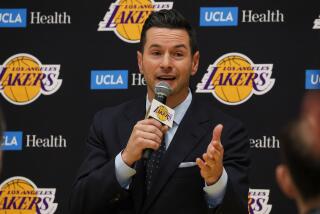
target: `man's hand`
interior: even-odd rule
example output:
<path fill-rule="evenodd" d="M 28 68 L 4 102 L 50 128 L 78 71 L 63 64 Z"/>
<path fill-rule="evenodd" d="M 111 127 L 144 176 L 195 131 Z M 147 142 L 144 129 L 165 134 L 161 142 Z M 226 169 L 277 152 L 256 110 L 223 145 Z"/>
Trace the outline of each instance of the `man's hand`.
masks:
<path fill-rule="evenodd" d="M 144 149 L 149 148 L 156 150 L 159 148 L 162 141 L 164 134 L 168 131 L 168 126 L 164 126 L 158 121 L 148 118 L 150 119 L 145 119 L 138 122 L 134 127 L 126 147 L 122 153 L 122 159 L 128 166 L 132 166 L 135 162 L 141 159 Z"/>
<path fill-rule="evenodd" d="M 209 145 L 208 145 L 206 153 L 204 153 L 202 157 L 204 159 L 198 158 L 197 157 L 196 162 L 200 169 L 201 176 L 203 177 L 207 185 L 211 185 L 217 182 L 220 177 L 221 177 L 223 170 L 223 159 L 224 151 L 223 147 L 221 143 L 221 135 L 223 127 L 220 123 L 219 125 L 218 125 L 214 128 L 213 132 L 212 139 Z"/>

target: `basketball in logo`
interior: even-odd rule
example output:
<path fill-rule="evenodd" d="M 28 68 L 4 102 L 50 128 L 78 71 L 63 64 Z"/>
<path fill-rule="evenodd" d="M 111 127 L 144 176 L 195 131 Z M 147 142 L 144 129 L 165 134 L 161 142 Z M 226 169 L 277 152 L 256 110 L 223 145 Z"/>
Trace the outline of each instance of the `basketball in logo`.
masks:
<path fill-rule="evenodd" d="M 140 40 L 140 36 L 144 22 L 146 20 L 142 20 L 146 17 L 154 10 L 152 4 L 153 3 L 148 0 L 121 0 L 120 2 L 120 6 L 118 11 L 116 19 L 121 20 L 117 25 L 116 27 L 116 31 L 117 31 L 119 35 L 127 40 L 134 41 Z"/>
<path fill-rule="evenodd" d="M 30 74 L 40 74 L 42 73 L 40 69 L 40 64 L 37 60 L 32 57 L 26 56 L 19 57 L 13 58 L 6 64 L 6 71 L 2 78 L 3 80 L 7 80 L 9 84 L 4 88 L 3 92 L 7 98 L 15 102 L 19 103 L 23 103 L 31 101 L 39 96 L 41 91 L 41 86 L 39 81 L 34 84 L 24 84 L 18 81 L 18 78 L 15 83 L 13 78 L 20 74 L 21 77 L 24 74 L 31 77 Z"/>
<path fill-rule="evenodd" d="M 58 204 L 54 202 L 55 197 L 56 189 L 52 188 L 39 188 L 30 180 L 24 177 L 18 176 L 8 178 L 8 179 L 1 183 L 0 188 L 0 214 L 52 214 L 56 211 Z"/>
<path fill-rule="evenodd" d="M 256 64 L 251 61 L 251 59 L 244 55 L 239 53 L 230 53 L 222 56 L 209 66 L 201 81 L 197 86 L 196 93 L 212 93 L 215 98 L 224 104 L 233 105 L 237 105 L 246 102 L 253 94 L 258 95 L 262 95 L 268 92 L 273 87 L 275 80 L 271 78 L 273 65 L 271 64 Z"/>
<path fill-rule="evenodd" d="M 217 70 L 214 77 L 212 81 L 220 81 L 221 76 L 228 75 L 231 71 L 234 75 L 230 75 L 230 81 L 225 81 L 223 85 L 217 85 L 215 88 L 215 92 L 218 97 L 222 100 L 226 102 L 233 103 L 237 103 L 245 99 L 251 95 L 253 88 L 252 83 L 248 81 L 248 84 L 240 85 L 236 84 L 240 81 L 237 79 L 241 73 L 245 71 L 248 73 L 255 74 L 251 67 L 251 63 L 243 57 L 239 56 L 231 56 L 221 59 L 217 64 Z"/>
<path fill-rule="evenodd" d="M 0 92 L 6 100 L 14 104 L 19 105 L 23 105 L 28 104 L 36 100 L 41 94 L 48 95 L 52 94 L 58 90 L 61 86 L 62 80 L 58 79 L 60 67 L 60 65 L 44 65 L 35 57 L 29 54 L 21 53 L 22 54 L 17 54 L 11 57 L 4 62 L 3 66 L 0 66 Z"/>
<path fill-rule="evenodd" d="M 108 11 L 105 15 L 103 20 L 99 24 L 98 31 L 114 31 L 117 36 L 122 40 L 129 43 L 136 43 L 140 41 L 140 37 L 143 26 L 145 21 L 153 11 L 158 11 L 162 9 L 172 9 L 173 5 L 173 2 L 155 2 L 152 0 L 118 0 L 111 4 Z"/>
<path fill-rule="evenodd" d="M 32 184 L 24 180 L 17 177 L 17 179 L 12 179 L 8 182 L 3 185 L 0 190 L 2 192 L 1 197 L 2 198 L 10 198 L 14 195 L 21 198 L 30 196 L 30 194 L 35 193 L 36 189 Z M 21 214 L 19 213 L 28 214 L 35 214 L 37 213 L 36 206 L 32 206 L 27 210 L 23 212 L 21 212 L 21 210 L 10 209 L 8 206 L 9 209 L 0 209 L 0 214 Z"/>

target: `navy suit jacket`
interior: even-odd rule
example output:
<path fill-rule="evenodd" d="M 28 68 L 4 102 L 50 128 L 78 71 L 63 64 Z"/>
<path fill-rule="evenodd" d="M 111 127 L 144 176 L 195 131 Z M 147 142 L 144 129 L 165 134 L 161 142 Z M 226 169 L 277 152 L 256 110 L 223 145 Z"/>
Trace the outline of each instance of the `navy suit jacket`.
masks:
<path fill-rule="evenodd" d="M 144 175 L 144 167 L 143 160 L 137 161 L 135 165 L 137 172 L 133 177 L 129 190 L 122 188 L 117 181 L 115 173 L 115 157 L 126 146 L 132 130 L 137 121 L 144 119 L 145 113 L 145 98 L 127 102 L 115 107 L 107 108 L 97 113 L 94 118 L 87 141 L 87 147 L 88 155 L 81 167 L 73 188 L 70 200 L 71 214 L 94 214 L 98 213 L 141 214 L 188 214 L 219 213 L 236 214 L 248 213 L 247 199 L 248 195 L 248 168 L 250 163 L 248 154 L 249 144 L 246 132 L 241 123 L 213 107 L 211 103 L 203 103 L 194 96 L 192 102 L 177 130 L 164 156 L 149 195 L 145 198 Z M 222 141 L 224 148 L 224 156 L 223 163 L 228 176 L 226 192 L 222 204 L 214 208 L 209 208 L 205 197 L 204 186 L 204 180 L 201 176 L 198 166 L 182 168 L 178 167 L 181 162 L 193 162 L 205 152 L 212 138 L 212 130 L 219 123 L 223 124 Z"/>

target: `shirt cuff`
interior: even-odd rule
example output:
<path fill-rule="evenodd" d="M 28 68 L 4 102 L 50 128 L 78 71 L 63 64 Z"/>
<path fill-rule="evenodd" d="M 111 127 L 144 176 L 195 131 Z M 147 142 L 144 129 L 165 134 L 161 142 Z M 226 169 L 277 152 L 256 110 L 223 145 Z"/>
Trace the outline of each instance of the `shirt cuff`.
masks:
<path fill-rule="evenodd" d="M 116 156 L 115 161 L 115 172 L 117 180 L 122 188 L 124 188 L 128 189 L 131 182 L 131 177 L 136 174 L 136 170 L 128 166 L 123 160 L 121 155 L 122 151 Z"/>
<path fill-rule="evenodd" d="M 205 187 L 202 189 L 205 191 L 207 200 L 208 203 L 210 208 L 216 207 L 217 205 L 221 204 L 225 194 L 227 185 L 228 177 L 228 176 L 224 168 L 223 169 L 222 175 L 219 179 L 215 184 L 208 186 L 205 182 Z"/>

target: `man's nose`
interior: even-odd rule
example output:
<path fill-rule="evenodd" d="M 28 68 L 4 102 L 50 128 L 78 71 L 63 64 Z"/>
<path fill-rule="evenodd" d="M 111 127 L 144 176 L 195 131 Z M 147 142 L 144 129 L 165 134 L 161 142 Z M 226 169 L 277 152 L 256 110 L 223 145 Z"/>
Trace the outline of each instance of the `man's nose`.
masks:
<path fill-rule="evenodd" d="M 165 53 L 162 58 L 162 60 L 160 66 L 160 67 L 164 69 L 171 68 L 171 62 L 170 55 L 169 53 Z"/>

